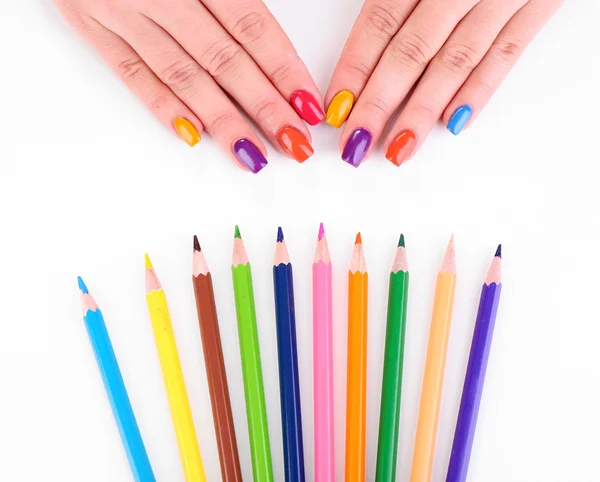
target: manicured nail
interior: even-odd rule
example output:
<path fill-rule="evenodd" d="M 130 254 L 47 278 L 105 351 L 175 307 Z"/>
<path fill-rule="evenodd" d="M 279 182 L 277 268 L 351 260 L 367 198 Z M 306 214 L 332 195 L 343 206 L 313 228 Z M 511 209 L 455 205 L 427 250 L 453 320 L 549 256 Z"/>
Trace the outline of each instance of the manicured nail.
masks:
<path fill-rule="evenodd" d="M 364 158 L 369 148 L 372 137 L 371 133 L 367 129 L 361 128 L 357 128 L 350 136 L 347 141 L 343 151 L 342 158 L 343 160 L 354 167 L 358 167 Z"/>
<path fill-rule="evenodd" d="M 351 112 L 354 102 L 354 95 L 347 90 L 339 91 L 332 100 L 327 110 L 326 122 L 334 127 L 339 128 L 345 121 Z"/>
<path fill-rule="evenodd" d="M 462 130 L 469 120 L 472 114 L 472 109 L 470 105 L 466 104 L 457 108 L 452 115 L 448 123 L 447 127 L 450 132 L 455 135 L 458 135 Z"/>
<path fill-rule="evenodd" d="M 256 174 L 265 167 L 268 163 L 266 159 L 258 148 L 248 139 L 240 139 L 234 143 L 233 150 L 238 160 L 252 172 Z"/>
<path fill-rule="evenodd" d="M 313 126 L 316 125 L 322 121 L 324 117 L 324 112 L 313 96 L 309 92 L 302 90 L 297 90 L 291 94 L 290 102 L 300 117 L 309 124 Z"/>
<path fill-rule="evenodd" d="M 314 152 L 313 148 L 303 134 L 293 127 L 288 126 L 282 129 L 278 134 L 278 139 L 280 144 L 286 152 L 297 161 L 301 163 L 310 157 Z"/>
<path fill-rule="evenodd" d="M 412 152 L 417 142 L 416 134 L 411 130 L 405 129 L 397 134 L 388 148 L 386 154 L 386 158 L 391 162 L 397 166 L 400 166 L 405 161 L 406 161 Z"/>
<path fill-rule="evenodd" d="M 196 144 L 201 140 L 201 136 L 195 127 L 188 120 L 184 118 L 178 117 L 173 120 L 173 125 L 178 134 L 188 145 L 193 147 Z"/>

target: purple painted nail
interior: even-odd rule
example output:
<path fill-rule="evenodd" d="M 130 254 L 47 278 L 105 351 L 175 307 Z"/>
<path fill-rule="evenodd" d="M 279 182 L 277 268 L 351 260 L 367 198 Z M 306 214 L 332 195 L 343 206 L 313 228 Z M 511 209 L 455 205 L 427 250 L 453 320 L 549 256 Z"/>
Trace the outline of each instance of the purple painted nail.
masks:
<path fill-rule="evenodd" d="M 249 140 L 244 138 L 236 141 L 233 146 L 234 153 L 240 162 L 255 174 L 264 168 L 269 163 L 257 147 Z"/>
<path fill-rule="evenodd" d="M 372 138 L 371 132 L 364 128 L 357 128 L 350 136 L 347 141 L 343 151 L 342 158 L 343 160 L 354 167 L 358 167 L 364 158 L 369 148 Z"/>

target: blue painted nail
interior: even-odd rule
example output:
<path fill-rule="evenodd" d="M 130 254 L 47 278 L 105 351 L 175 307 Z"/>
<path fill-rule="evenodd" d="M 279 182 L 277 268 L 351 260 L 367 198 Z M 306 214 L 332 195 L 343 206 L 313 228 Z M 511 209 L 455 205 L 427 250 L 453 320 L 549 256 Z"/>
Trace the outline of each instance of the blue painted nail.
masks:
<path fill-rule="evenodd" d="M 472 114 L 472 109 L 470 105 L 466 104 L 457 108 L 452 115 L 448 123 L 447 127 L 450 132 L 455 135 L 458 135 L 462 130 L 469 120 Z"/>

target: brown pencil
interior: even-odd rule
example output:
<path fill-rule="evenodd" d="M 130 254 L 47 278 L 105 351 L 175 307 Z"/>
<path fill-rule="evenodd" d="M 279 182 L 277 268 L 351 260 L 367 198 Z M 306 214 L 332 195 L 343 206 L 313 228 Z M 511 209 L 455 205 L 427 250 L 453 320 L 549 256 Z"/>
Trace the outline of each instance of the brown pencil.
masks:
<path fill-rule="evenodd" d="M 197 237 L 194 235 L 193 266 L 193 281 L 207 376 L 210 394 L 222 476 L 223 482 L 241 482 L 242 478 L 227 380 L 222 348 L 211 275 Z"/>

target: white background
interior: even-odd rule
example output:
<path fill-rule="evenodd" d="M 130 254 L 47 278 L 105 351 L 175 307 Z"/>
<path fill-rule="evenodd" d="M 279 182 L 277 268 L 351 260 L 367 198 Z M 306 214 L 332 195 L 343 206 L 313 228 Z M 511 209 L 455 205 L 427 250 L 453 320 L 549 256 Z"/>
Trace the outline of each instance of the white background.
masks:
<path fill-rule="evenodd" d="M 233 225 L 239 223 L 253 266 L 275 480 L 284 480 L 271 266 L 277 224 L 284 228 L 294 266 L 307 478 L 312 481 L 313 458 L 310 269 L 319 220 L 325 222 L 335 269 L 335 364 L 337 481 L 343 480 L 345 417 L 346 274 L 355 232 L 362 231 L 370 277 L 367 480 L 374 479 L 388 275 L 399 231 L 406 233 L 411 279 L 398 470 L 399 480 L 408 480 L 436 272 L 451 232 L 456 233 L 458 284 L 436 448 L 433 481 L 445 478 L 481 284 L 498 241 L 504 244 L 504 285 L 470 470 L 470 482 L 588 482 L 600 480 L 600 411 L 597 289 L 600 192 L 598 188 L 600 85 L 598 62 L 600 7 L 597 1 L 570 0 L 541 33 L 473 126 L 456 138 L 439 125 L 415 158 L 398 170 L 378 151 L 358 170 L 343 164 L 336 147 L 339 132 L 324 124 L 312 129 L 316 155 L 302 166 L 270 149 L 270 166 L 256 177 L 239 170 L 207 137 L 193 150 L 164 130 L 66 24 L 49 1 L 3 0 L 0 9 L 0 73 L 0 481 L 128 481 L 132 479 L 81 318 L 76 276 L 81 274 L 102 308 L 158 481 L 177 482 L 183 478 L 144 298 L 143 253 L 149 252 L 167 293 L 208 480 L 221 480 L 191 280 L 192 234 L 198 233 L 213 272 L 244 479 L 252 478 L 230 270 Z M 296 2 L 271 0 L 269 4 L 324 92 L 348 31 L 360 8 L 361 0 Z"/>

